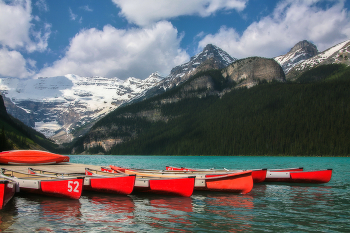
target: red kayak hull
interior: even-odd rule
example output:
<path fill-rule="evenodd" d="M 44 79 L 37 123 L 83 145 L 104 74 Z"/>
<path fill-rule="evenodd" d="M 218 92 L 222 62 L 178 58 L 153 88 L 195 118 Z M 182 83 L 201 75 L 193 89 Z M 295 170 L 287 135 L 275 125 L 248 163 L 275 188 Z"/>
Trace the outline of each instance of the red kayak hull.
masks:
<path fill-rule="evenodd" d="M 20 186 L 20 192 L 26 192 L 50 196 L 65 198 L 75 199 L 79 199 L 81 196 L 83 184 L 83 179 L 69 179 L 65 180 L 64 179 L 60 180 L 44 180 L 40 181 L 40 189 L 24 188 Z"/>
<path fill-rule="evenodd" d="M 326 169 L 328 170 L 312 171 L 301 171 L 283 172 L 279 172 L 271 171 L 273 172 L 268 172 L 265 181 L 268 182 L 278 182 L 299 183 L 311 183 L 316 184 L 327 183 L 331 180 L 332 174 L 332 169 Z"/>
<path fill-rule="evenodd" d="M 7 180 L 4 180 L 0 181 L 0 209 L 2 209 L 10 200 L 14 195 L 16 191 L 16 183 L 12 181 Z"/>
<path fill-rule="evenodd" d="M 0 163 L 3 164 L 52 164 L 64 162 L 69 162 L 69 157 L 67 156 L 56 154 L 50 153 L 50 152 L 34 150 L 12 150 L 14 151 L 10 151 L 0 152 Z"/>
<path fill-rule="evenodd" d="M 101 192 L 111 193 L 118 194 L 126 195 L 131 194 L 134 188 L 135 180 L 136 176 L 125 176 L 121 177 L 105 177 L 97 178 L 95 177 L 90 179 L 90 184 L 88 185 L 84 185 L 84 190 L 96 191 Z M 87 175 L 92 175 L 92 172 L 91 174 L 87 173 Z"/>

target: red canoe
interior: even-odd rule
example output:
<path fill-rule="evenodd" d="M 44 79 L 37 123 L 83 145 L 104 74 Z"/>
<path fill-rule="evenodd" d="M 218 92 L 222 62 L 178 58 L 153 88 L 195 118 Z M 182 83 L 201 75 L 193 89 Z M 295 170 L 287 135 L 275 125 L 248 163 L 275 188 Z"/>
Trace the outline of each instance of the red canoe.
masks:
<path fill-rule="evenodd" d="M 20 188 L 20 192 L 26 192 L 65 198 L 78 199 L 80 198 L 82 192 L 83 180 L 82 178 L 78 178 L 64 179 L 56 177 L 46 177 L 38 175 L 33 174 L 29 174 L 1 168 L 0 171 L 0 177 L 10 179 L 16 182 Z"/>
<path fill-rule="evenodd" d="M 330 182 L 332 174 L 332 169 L 326 169 L 328 170 L 310 171 L 268 171 L 266 177 L 265 181 L 268 182 L 279 182 L 298 183 L 312 183 L 317 184 Z"/>
<path fill-rule="evenodd" d="M 195 177 L 193 176 L 180 177 L 170 178 L 171 177 L 166 178 L 157 176 L 152 177 L 148 176 L 140 176 L 135 173 L 136 177 L 134 191 L 137 192 L 143 192 L 159 194 L 179 196 L 188 197 L 192 195 L 193 193 L 195 182 Z M 113 173 L 121 173 L 109 168 L 102 167 L 101 170 L 102 171 Z"/>
<path fill-rule="evenodd" d="M 226 172 L 218 172 L 194 171 L 167 171 L 151 170 L 129 169 L 122 168 L 111 165 L 110 166 L 112 169 L 118 172 L 124 172 L 128 174 L 135 174 L 142 177 L 155 177 L 170 178 L 188 176 L 195 176 L 195 185 L 194 189 L 197 190 L 215 191 L 232 192 L 236 193 L 245 194 L 251 191 L 253 187 L 252 171 Z"/>
<path fill-rule="evenodd" d="M 87 188 L 88 190 L 99 191 L 110 193 L 124 194 L 125 195 L 131 194 L 134 188 L 135 184 L 136 177 L 135 175 L 115 174 L 95 170 L 87 168 L 86 167 L 85 174 L 90 177 L 86 177 L 86 178 L 90 178 L 90 183 L 88 187 Z M 84 188 L 85 190 L 85 185 Z"/>
<path fill-rule="evenodd" d="M 0 208 L 1 210 L 14 195 L 16 191 L 16 185 L 17 185 L 15 181 L 9 180 L 5 178 L 0 178 Z"/>
<path fill-rule="evenodd" d="M 56 177 L 72 178 L 73 177 L 80 177 L 84 179 L 83 186 L 83 190 L 95 191 L 100 192 L 119 194 L 126 195 L 130 194 L 133 190 L 135 181 L 135 175 L 114 174 L 108 173 L 102 174 L 98 174 L 93 170 L 86 168 L 84 173 L 56 173 L 58 172 L 39 170 L 41 169 L 28 168 L 29 174 L 35 174 L 43 176 Z"/>
<path fill-rule="evenodd" d="M 69 157 L 64 155 L 54 154 L 49 152 L 36 150 L 12 150 L 14 151 L 10 151 L 0 152 L 0 163 L 3 164 L 52 164 L 64 162 L 69 162 Z"/>
<path fill-rule="evenodd" d="M 237 170 L 219 169 L 200 169 L 188 168 L 180 167 L 182 168 L 170 166 L 166 166 L 166 170 L 171 171 L 203 171 L 212 172 L 241 172 L 245 170 Z M 260 183 L 264 181 L 266 177 L 266 175 L 267 169 L 255 169 L 257 170 L 252 170 L 252 174 L 253 182 L 256 183 Z"/>

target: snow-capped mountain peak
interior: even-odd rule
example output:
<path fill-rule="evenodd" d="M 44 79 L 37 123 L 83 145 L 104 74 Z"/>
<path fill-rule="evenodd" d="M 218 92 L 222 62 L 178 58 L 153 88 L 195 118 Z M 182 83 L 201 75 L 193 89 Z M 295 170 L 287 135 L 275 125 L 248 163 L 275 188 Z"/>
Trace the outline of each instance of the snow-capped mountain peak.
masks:
<path fill-rule="evenodd" d="M 317 47 L 313 44 L 305 40 L 298 42 L 287 54 L 279 56 L 274 58 L 281 66 L 286 74 L 295 66 L 300 63 L 318 54 L 318 52 Z"/>
<path fill-rule="evenodd" d="M 298 63 L 289 71 L 290 76 L 289 78 L 287 73 L 287 79 L 291 79 L 297 75 L 295 74 L 297 74 L 305 70 L 310 69 L 319 65 L 325 64 L 342 63 L 348 65 L 350 65 L 350 40 L 347 40 L 332 47 L 322 52 L 317 54 L 317 55 Z"/>

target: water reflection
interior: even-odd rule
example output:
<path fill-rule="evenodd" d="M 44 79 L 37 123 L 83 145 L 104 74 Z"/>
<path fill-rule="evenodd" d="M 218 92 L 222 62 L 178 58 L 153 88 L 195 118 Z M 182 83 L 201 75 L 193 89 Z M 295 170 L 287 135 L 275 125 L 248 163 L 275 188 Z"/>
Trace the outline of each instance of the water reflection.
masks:
<path fill-rule="evenodd" d="M 16 207 L 16 198 L 12 198 L 0 211 L 0 231 L 4 231 L 10 227 L 11 227 L 15 220 L 14 219 L 18 214 Z"/>
<path fill-rule="evenodd" d="M 133 200 L 128 196 L 109 194 L 94 193 L 90 195 L 85 195 L 81 200 L 84 206 L 82 209 L 83 214 L 82 219 L 87 225 L 93 224 L 113 226 L 114 230 L 118 229 L 118 223 L 132 223 L 133 221 L 134 215 L 133 215 L 135 208 Z"/>
<path fill-rule="evenodd" d="M 133 195 L 133 199 L 135 203 L 135 224 L 141 225 L 146 224 L 143 228 L 148 229 L 151 231 L 170 232 L 190 232 L 190 229 L 193 224 L 190 218 L 190 214 L 193 212 L 192 197 L 175 197 L 158 195 L 156 196 L 143 194 L 141 195 Z"/>
<path fill-rule="evenodd" d="M 17 195 L 14 199 L 15 203 L 13 207 L 15 214 L 13 212 L 12 215 L 13 219 L 6 220 L 6 223 L 11 223 L 11 225 L 7 227 L 10 232 L 26 232 L 35 231 L 39 232 L 54 231 L 69 231 L 78 230 L 80 225 L 79 216 L 81 216 L 80 209 L 80 204 L 79 200 L 66 199 L 62 198 L 47 197 L 33 194 L 26 194 L 22 195 Z M 5 217 L 7 216 L 1 213 L 1 218 Z M 7 211 L 6 214 L 10 214 Z"/>
<path fill-rule="evenodd" d="M 211 228 L 215 228 L 219 229 L 223 231 L 232 232 L 244 232 L 250 230 L 253 216 L 248 213 L 254 209 L 253 197 L 249 195 L 236 195 L 220 193 L 211 193 L 206 195 L 205 203 L 206 203 L 205 213 L 209 216 L 216 216 L 215 220 L 210 222 Z"/>

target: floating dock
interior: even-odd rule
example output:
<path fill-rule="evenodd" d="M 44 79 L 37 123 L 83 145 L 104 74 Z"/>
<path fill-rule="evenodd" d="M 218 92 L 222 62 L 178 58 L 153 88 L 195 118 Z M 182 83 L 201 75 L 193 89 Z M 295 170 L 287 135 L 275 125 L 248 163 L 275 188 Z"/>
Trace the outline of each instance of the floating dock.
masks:
<path fill-rule="evenodd" d="M 32 167 L 36 169 L 45 170 L 60 173 L 85 173 L 85 168 L 88 168 L 96 170 L 100 170 L 102 166 L 92 165 L 83 164 L 71 163 L 60 163 L 56 164 L 52 164 L 32 165 L 14 165 L 0 164 L 0 168 L 3 168 L 27 173 L 29 167 Z"/>

